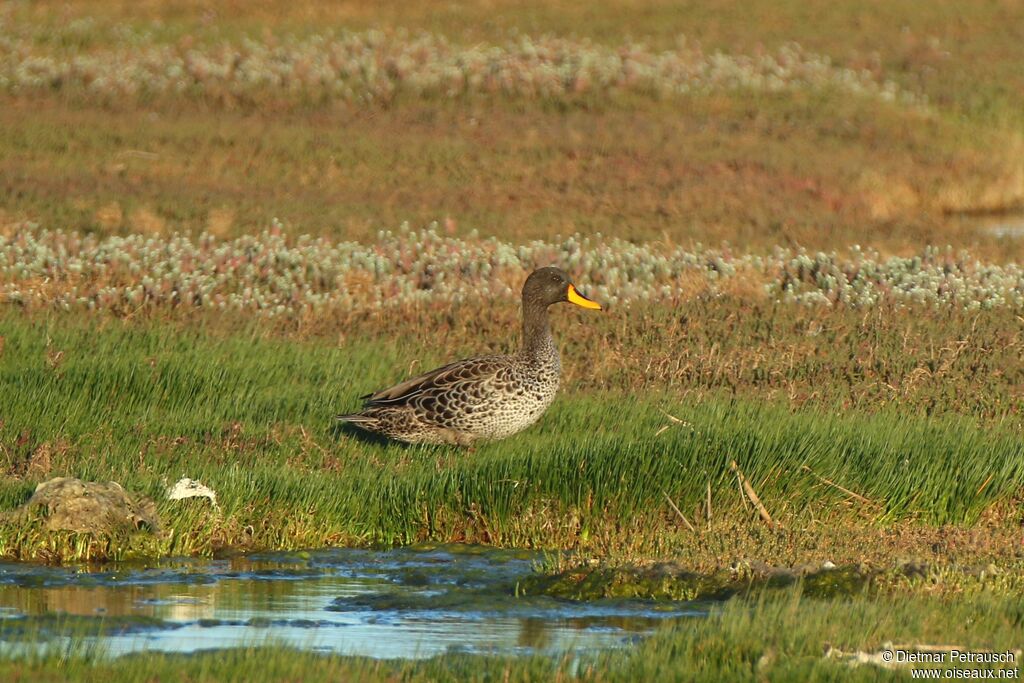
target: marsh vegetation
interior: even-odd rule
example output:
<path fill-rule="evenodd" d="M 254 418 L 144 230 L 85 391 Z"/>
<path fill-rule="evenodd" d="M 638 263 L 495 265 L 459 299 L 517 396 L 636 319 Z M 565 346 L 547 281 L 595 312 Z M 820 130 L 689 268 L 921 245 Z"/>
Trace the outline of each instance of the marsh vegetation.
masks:
<path fill-rule="evenodd" d="M 825 642 L 844 652 L 876 651 L 886 640 L 1006 648 L 1019 636 L 1022 615 L 1011 599 L 1024 584 L 1020 531 L 1024 518 L 1024 240 L 1011 227 L 1024 206 L 1023 11 L 1011 3 L 840 2 L 823 9 L 796 1 L 537 3 L 239 3 L 220 13 L 195 3 L 105 1 L 61 6 L 8 2 L 0 10 L 0 557 L 57 564 L 335 547 L 384 548 L 419 543 L 465 543 L 548 552 L 531 585 L 569 600 L 700 598 L 699 588 L 803 577 L 804 585 L 727 599 L 711 616 L 670 625 L 634 648 L 585 660 L 451 655 L 423 663 L 380 663 L 273 648 L 188 658 L 152 654 L 108 661 L 85 646 L 0 665 L 44 680 L 56 656 L 81 680 L 143 675 L 166 681 L 301 677 L 314 669 L 365 679 L 505 676 L 510 679 L 659 677 L 717 680 L 875 677 L 880 671 L 821 656 Z M 564 365 L 563 393 L 534 429 L 474 452 L 376 442 L 338 428 L 330 417 L 358 406 L 358 395 L 455 358 L 515 348 L 520 285 L 531 269 L 556 262 L 609 311 L 598 318 L 562 310 L 555 323 Z M 110 535 L 46 529 L 46 519 L 12 515 L 40 482 L 58 475 L 118 484 L 154 501 L 161 528 Z M 831 564 L 855 579 L 842 601 L 815 594 L 807 579 Z M 219 508 L 204 499 L 166 500 L 166 487 L 185 475 L 215 489 Z"/>

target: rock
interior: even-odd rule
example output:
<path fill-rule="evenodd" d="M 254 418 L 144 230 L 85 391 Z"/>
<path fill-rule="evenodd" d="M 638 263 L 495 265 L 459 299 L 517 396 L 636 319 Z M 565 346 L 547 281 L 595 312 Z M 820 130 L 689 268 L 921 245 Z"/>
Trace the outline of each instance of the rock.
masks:
<path fill-rule="evenodd" d="M 142 495 L 130 495 L 116 482 L 86 482 L 76 478 L 58 477 L 39 484 L 31 498 L 18 512 L 24 516 L 33 516 L 44 520 L 48 529 L 82 532 L 109 533 L 145 529 L 156 531 L 160 527 L 154 502 Z"/>

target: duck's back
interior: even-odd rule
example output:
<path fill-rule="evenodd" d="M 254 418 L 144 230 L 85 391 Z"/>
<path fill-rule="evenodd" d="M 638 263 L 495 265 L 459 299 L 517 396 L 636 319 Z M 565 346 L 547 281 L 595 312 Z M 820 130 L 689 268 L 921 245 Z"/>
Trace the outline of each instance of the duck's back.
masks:
<path fill-rule="evenodd" d="M 557 350 L 552 347 L 553 352 L 542 358 L 527 359 L 520 355 L 490 356 L 462 362 L 486 366 L 485 372 L 478 370 L 471 379 L 442 386 L 436 386 L 410 404 L 418 419 L 427 424 L 455 432 L 470 441 L 503 439 L 522 430 L 536 422 L 553 401 L 558 389 L 561 368 Z"/>
<path fill-rule="evenodd" d="M 541 353 L 525 356 L 521 354 L 477 357 L 458 361 L 364 397 L 364 408 L 359 414 L 339 416 L 345 420 L 392 438 L 412 443 L 452 443 L 468 445 L 476 441 L 501 439 L 521 431 L 536 422 L 553 400 L 557 392 L 561 368 L 557 349 L 552 344 Z"/>

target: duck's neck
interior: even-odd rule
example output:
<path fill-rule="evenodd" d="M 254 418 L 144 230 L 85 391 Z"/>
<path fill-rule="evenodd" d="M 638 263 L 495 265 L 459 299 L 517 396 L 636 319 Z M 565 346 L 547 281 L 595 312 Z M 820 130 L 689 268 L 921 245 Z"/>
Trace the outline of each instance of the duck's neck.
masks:
<path fill-rule="evenodd" d="M 553 354 L 557 355 L 557 350 L 551 332 L 547 306 L 527 300 L 523 300 L 523 337 L 521 355 L 530 358 L 546 358 Z"/>

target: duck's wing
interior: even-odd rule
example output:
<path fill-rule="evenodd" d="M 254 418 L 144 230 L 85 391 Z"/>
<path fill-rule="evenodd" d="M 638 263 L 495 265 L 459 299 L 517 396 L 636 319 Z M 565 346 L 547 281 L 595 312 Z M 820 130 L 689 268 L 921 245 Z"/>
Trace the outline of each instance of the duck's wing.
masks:
<path fill-rule="evenodd" d="M 497 375 L 500 370 L 508 365 L 508 356 L 481 356 L 457 361 L 395 385 L 361 397 L 364 402 L 364 407 L 407 404 L 415 402 L 422 398 L 433 397 L 449 394 L 475 394 L 472 388 Z"/>

